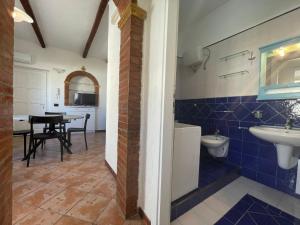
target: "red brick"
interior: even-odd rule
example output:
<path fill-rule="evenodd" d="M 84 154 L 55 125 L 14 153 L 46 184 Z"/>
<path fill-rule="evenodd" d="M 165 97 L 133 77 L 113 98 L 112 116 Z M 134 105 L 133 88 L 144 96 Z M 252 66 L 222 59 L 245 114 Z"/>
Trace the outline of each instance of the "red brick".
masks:
<path fill-rule="evenodd" d="M 0 32 L 1 36 L 0 41 L 0 213 L 0 225 L 11 225 L 12 221 L 12 189 L 11 185 L 12 169 L 12 117 L 13 109 L 12 105 L 13 99 L 13 89 L 12 85 L 13 77 L 13 46 L 14 24 L 11 15 L 14 4 L 14 0 L 0 0 L 0 17 L 2 18 L 0 22 Z"/>
<path fill-rule="evenodd" d="M 137 213 L 138 185 L 139 157 L 140 125 L 140 113 L 141 91 L 142 56 L 143 24 L 143 20 L 131 15 L 121 29 L 120 67 L 119 88 L 119 118 L 118 141 L 118 159 L 117 182 L 117 192 L 118 202 L 122 211 L 127 218 Z"/>

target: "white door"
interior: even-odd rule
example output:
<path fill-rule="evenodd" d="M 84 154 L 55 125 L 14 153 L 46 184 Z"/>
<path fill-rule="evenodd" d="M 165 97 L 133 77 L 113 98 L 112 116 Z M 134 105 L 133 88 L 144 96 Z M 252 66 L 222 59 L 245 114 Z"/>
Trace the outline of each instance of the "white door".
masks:
<path fill-rule="evenodd" d="M 46 107 L 46 99 L 47 95 L 46 93 L 47 71 L 33 69 L 29 68 L 20 67 L 14 66 L 13 86 L 14 90 L 13 110 L 15 115 L 44 115 Z M 14 122 L 14 130 L 24 129 L 27 124 L 26 123 Z"/>

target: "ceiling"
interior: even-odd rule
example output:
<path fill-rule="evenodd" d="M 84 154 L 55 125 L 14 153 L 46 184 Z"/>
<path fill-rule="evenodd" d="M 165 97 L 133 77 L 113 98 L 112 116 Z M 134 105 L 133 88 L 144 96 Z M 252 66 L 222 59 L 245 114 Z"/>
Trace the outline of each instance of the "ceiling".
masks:
<path fill-rule="evenodd" d="M 180 0 L 179 21 L 179 32 L 183 31 L 186 26 L 188 26 L 194 22 L 200 20 L 214 10 L 230 0 Z"/>
<path fill-rule="evenodd" d="M 30 0 L 31 5 L 39 26 L 47 47 L 48 46 L 59 48 L 72 51 L 82 55 L 84 48 L 94 22 L 100 2 L 100 0 L 40 0 Z M 108 26 L 108 7 L 107 7 L 100 24 L 92 45 L 89 52 L 88 57 L 95 57 L 103 59 L 107 59 L 107 48 Z M 39 44 L 39 43 L 31 25 L 32 24 L 24 23 L 15 23 L 15 37 Z M 19 0 L 15 0 L 15 6 L 23 10 L 23 8 Z"/>

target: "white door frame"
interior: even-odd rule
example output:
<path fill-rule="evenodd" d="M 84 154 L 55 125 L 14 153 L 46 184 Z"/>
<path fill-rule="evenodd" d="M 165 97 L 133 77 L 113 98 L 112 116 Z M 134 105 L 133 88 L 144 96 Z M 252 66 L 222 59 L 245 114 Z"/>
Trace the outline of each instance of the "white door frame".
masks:
<path fill-rule="evenodd" d="M 165 0 L 165 11 L 164 26 L 164 30 L 163 67 L 163 71 L 164 76 L 163 85 L 162 108 L 161 121 L 161 132 L 159 156 L 159 167 L 158 188 L 157 211 L 157 219 L 156 224 L 161 225 L 170 225 L 171 203 L 171 193 L 173 146 L 174 124 L 175 102 L 174 102 L 176 79 L 177 57 L 178 33 L 179 7 L 179 0 Z"/>
<path fill-rule="evenodd" d="M 45 111 L 49 110 L 48 109 L 48 94 L 50 93 L 48 93 L 49 75 L 48 77 L 49 73 L 49 70 L 47 69 L 39 68 L 29 65 L 24 65 L 20 63 L 14 63 L 13 67 L 16 68 L 22 69 L 33 70 L 42 71 L 46 73 L 46 94 Z"/>

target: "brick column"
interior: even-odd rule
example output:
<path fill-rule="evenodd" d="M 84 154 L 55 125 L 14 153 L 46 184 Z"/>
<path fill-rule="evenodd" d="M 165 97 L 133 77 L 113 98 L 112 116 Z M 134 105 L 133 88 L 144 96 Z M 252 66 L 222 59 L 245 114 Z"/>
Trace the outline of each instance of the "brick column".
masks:
<path fill-rule="evenodd" d="M 117 199 L 121 209 L 127 219 L 128 218 L 137 214 L 138 184 L 139 157 L 140 127 L 140 112 L 141 90 L 142 58 L 142 48 L 144 19 L 146 18 L 146 12 L 133 3 L 130 3 L 121 14 L 119 25 L 121 32 L 120 65 L 119 90 L 119 102 L 118 155 L 117 178 Z"/>
<path fill-rule="evenodd" d="M 1 0 L 0 3 L 0 43 L 0 224 L 9 225 L 12 223 L 12 187 L 11 183 L 12 175 L 12 115 L 13 113 L 12 108 L 13 90 L 12 86 L 13 74 L 13 51 L 14 23 L 11 14 L 13 10 L 14 2 L 13 0 Z"/>

